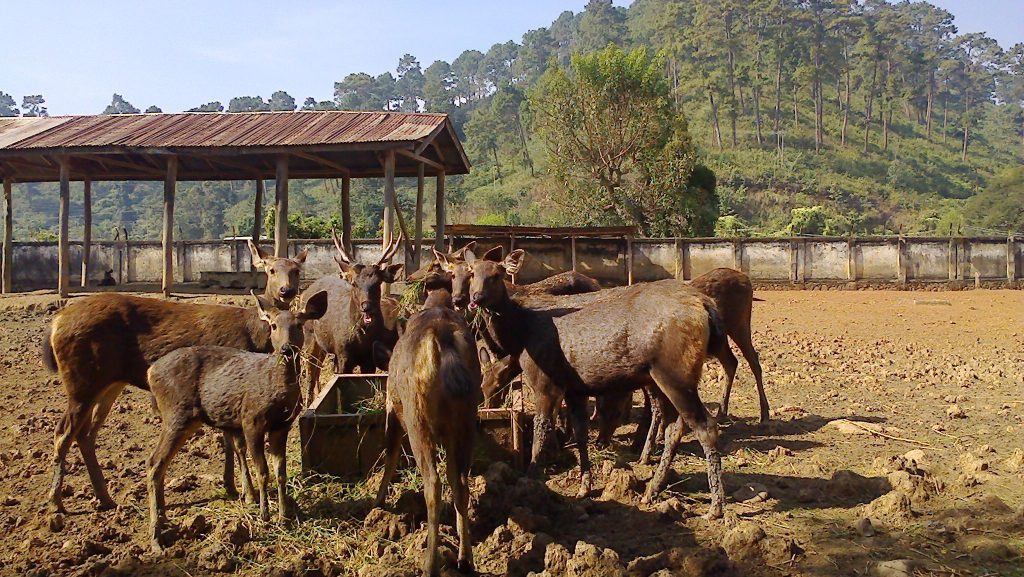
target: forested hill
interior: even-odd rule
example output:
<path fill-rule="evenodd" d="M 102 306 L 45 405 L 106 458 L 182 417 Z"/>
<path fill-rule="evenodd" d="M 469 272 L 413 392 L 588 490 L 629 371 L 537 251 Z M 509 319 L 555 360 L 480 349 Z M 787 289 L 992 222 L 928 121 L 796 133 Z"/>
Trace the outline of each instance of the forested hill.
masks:
<path fill-rule="evenodd" d="M 301 105 L 283 90 L 265 99 L 247 96 L 229 99 L 227 111 L 310 109 L 421 110 L 449 113 L 462 136 L 474 167 L 471 176 L 456 178 L 449 184 L 450 218 L 459 222 L 544 225 L 616 223 L 622 216 L 610 210 L 573 210 L 565 200 L 565 181 L 552 166 L 550 141 L 540 137 L 536 102 L 545 96 L 538 87 L 549 68 L 570 68 L 572 54 L 597 51 L 613 44 L 627 50 L 645 46 L 667 82 L 673 105 L 685 115 L 688 138 L 699 160 L 717 175 L 717 194 L 710 197 L 712 218 L 701 224 L 679 224 L 673 234 L 704 234 L 712 226 L 719 234 L 854 233 L 1004 233 L 1024 228 L 1024 43 L 1003 47 L 982 33 L 958 33 L 953 14 L 924 2 L 821 0 L 636 0 L 628 8 L 614 7 L 609 0 L 591 0 L 581 13 L 563 12 L 550 26 L 526 32 L 521 39 L 467 50 L 450 62 L 436 61 L 425 66 L 412 54 L 404 55 L 394 71 L 354 72 L 335 82 L 333 101 L 306 99 Z M 249 229 L 252 184 L 195 183 L 182 185 L 177 221 L 184 238 L 213 238 Z M 130 183 L 97 186 L 94 215 L 101 238 L 115 226 L 128 226 L 134 238 L 158 238 L 160 186 Z M 17 188 L 15 201 L 16 239 L 45 236 L 56 229 L 56 190 L 51 184 Z M 338 192 L 334 182 L 306 181 L 292 185 L 292 211 L 317 217 L 294 222 L 298 234 L 321 235 L 338 209 Z M 353 191 L 358 235 L 374 235 L 379 231 L 380 182 L 354 182 Z M 20 111 L 12 97 L 0 92 L 0 114 L 46 114 L 43 95 L 24 96 Z M 140 112 L 117 94 L 105 113 Z M 400 191 L 404 210 L 411 210 L 414 189 L 407 181 Z M 211 101 L 193 110 L 224 111 L 221 101 Z"/>

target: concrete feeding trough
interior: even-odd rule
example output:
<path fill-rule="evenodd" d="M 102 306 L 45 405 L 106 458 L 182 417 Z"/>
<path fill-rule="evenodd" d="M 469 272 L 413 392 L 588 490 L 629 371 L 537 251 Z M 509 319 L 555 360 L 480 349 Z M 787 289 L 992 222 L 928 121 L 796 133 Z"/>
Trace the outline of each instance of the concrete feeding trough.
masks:
<path fill-rule="evenodd" d="M 383 464 L 385 417 L 383 409 L 387 374 L 339 374 L 334 376 L 299 420 L 302 467 L 303 473 L 324 474 L 348 480 L 365 479 L 374 468 Z M 507 409 L 479 409 L 478 414 L 478 432 L 473 469 L 479 470 L 493 462 L 502 461 L 518 468 L 524 468 L 527 463 L 533 419 L 522 411 Z M 413 461 L 406 440 L 404 465 L 411 465 Z"/>
<path fill-rule="evenodd" d="M 245 288 L 254 289 L 263 289 L 266 284 L 266 274 L 261 271 L 239 271 L 235 272 L 215 271 L 200 271 L 198 284 L 202 288 L 210 288 L 235 289 Z"/>

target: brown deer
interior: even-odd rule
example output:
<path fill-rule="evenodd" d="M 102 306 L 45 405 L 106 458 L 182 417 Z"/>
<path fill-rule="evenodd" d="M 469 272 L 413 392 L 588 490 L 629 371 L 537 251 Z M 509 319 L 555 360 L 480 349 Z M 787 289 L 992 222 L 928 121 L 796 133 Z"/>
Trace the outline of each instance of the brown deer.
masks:
<path fill-rule="evenodd" d="M 532 469 L 540 465 L 541 452 L 551 437 L 553 416 L 564 398 L 579 452 L 581 472 L 580 495 L 589 493 L 591 481 L 588 451 L 586 399 L 654 385 L 667 396 L 682 416 L 667 429 L 665 454 L 644 495 L 647 502 L 661 489 L 684 422 L 696 435 L 706 455 L 711 502 L 708 517 L 721 517 L 724 499 L 717 425 L 700 400 L 698 386 L 707 350 L 714 350 L 724 338 L 713 301 L 678 281 L 668 280 L 614 289 L 615 298 L 601 298 L 571 312 L 534 310 L 515 303 L 510 297 L 503 281 L 507 271 L 518 269 L 525 255 L 521 249 L 502 259 L 500 246 L 478 259 L 467 252 L 467 263 L 470 268 L 470 303 L 484 310 L 487 332 L 503 351 L 515 356 L 534 394 L 535 404 Z"/>
<path fill-rule="evenodd" d="M 247 242 L 251 253 L 253 266 L 267 275 L 267 283 L 263 294 L 267 298 L 272 299 L 274 306 L 280 309 L 288 309 L 299 291 L 299 283 L 301 270 L 309 251 L 305 249 L 293 258 L 276 257 L 265 251 L 250 238 Z"/>
<path fill-rule="evenodd" d="M 398 339 L 396 323 L 397 300 L 382 295 L 382 284 L 395 282 L 404 265 L 400 264 L 388 264 L 397 250 L 402 239 L 401 234 L 385 249 L 380 259 L 372 265 L 354 264 L 336 233 L 331 231 L 338 254 L 334 257 L 341 275 L 321 277 L 307 289 L 310 295 L 325 289 L 329 295 L 329 307 L 323 318 L 306 325 L 306 346 L 308 379 L 307 403 L 312 401 L 319 386 L 321 366 L 328 353 L 334 355 L 334 371 L 340 373 L 352 373 L 357 366 L 363 374 L 373 372 L 376 367 L 373 352 L 373 342 L 380 341 L 390 349 Z"/>
<path fill-rule="evenodd" d="M 429 291 L 423 309 L 410 319 L 391 356 L 386 399 L 386 456 L 384 472 L 377 495 L 376 506 L 382 506 L 386 500 L 389 485 L 401 455 L 403 431 L 408 435 L 414 456 L 423 479 L 428 518 L 428 535 L 423 570 L 429 576 L 439 575 L 437 554 L 439 521 L 442 497 L 436 462 L 438 448 L 445 449 L 445 469 L 452 492 L 459 538 L 458 569 L 473 572 L 473 560 L 468 516 L 469 496 L 468 476 L 472 458 L 480 390 L 480 367 L 476 356 L 474 335 L 461 316 L 452 310 L 450 294 L 443 286 Z"/>
<path fill-rule="evenodd" d="M 274 461 L 278 496 L 278 517 L 283 523 L 288 512 L 286 465 L 286 441 L 290 427 L 301 407 L 299 352 L 304 338 L 302 326 L 306 321 L 320 318 L 326 312 L 328 295 L 323 290 L 306 299 L 299 312 L 274 308 L 271 300 L 256 296 L 256 307 L 259 319 L 269 327 L 272 354 L 260 354 L 222 346 L 193 346 L 178 349 L 154 362 L 148 370 L 148 379 L 162 422 L 161 435 L 148 461 L 148 481 L 151 545 L 156 552 L 162 549 L 160 539 L 164 522 L 164 480 L 167 469 L 178 450 L 205 423 L 222 431 L 231 441 L 243 470 L 247 469 L 246 450 L 251 453 L 255 467 L 261 519 L 269 520 L 268 489 L 269 472 L 263 443 L 269 442 L 269 452 Z"/>

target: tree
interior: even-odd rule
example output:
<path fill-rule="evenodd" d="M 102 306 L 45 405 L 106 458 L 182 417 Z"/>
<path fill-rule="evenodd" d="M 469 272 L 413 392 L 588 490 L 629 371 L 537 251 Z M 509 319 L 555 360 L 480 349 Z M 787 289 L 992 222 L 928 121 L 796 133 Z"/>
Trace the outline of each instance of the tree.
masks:
<path fill-rule="evenodd" d="M 270 111 L 270 107 L 268 103 L 263 100 L 261 96 L 241 96 L 232 98 L 229 102 L 228 109 L 229 113 Z"/>
<path fill-rule="evenodd" d="M 161 108 L 155 105 L 150 105 L 145 111 L 145 113 L 149 114 L 154 113 L 161 113 L 163 112 Z"/>
<path fill-rule="evenodd" d="M 963 136 L 962 161 L 966 163 L 972 126 L 977 122 L 978 115 L 971 105 L 977 107 L 980 102 L 989 102 L 994 89 L 995 69 L 1002 56 L 998 43 L 981 33 L 968 33 L 958 37 L 956 43 L 962 68 L 962 77 L 961 92 L 964 102 L 964 111 L 962 121 Z"/>
<path fill-rule="evenodd" d="M 531 85 L 542 75 L 553 54 L 552 49 L 554 41 L 547 27 L 525 32 L 516 58 L 512 68 L 512 75 L 515 81 Z"/>
<path fill-rule="evenodd" d="M 625 29 L 625 18 L 624 11 L 620 10 L 613 5 L 612 0 L 589 0 L 582 13 L 579 20 L 578 41 L 576 49 L 583 51 L 588 51 L 602 49 L 610 44 L 619 44 L 626 38 Z"/>
<path fill-rule="evenodd" d="M 486 86 L 485 91 L 495 91 L 510 85 L 513 80 L 512 70 L 518 55 L 519 47 L 515 42 L 509 41 L 505 43 L 494 44 L 484 56 L 480 63 L 480 77 Z"/>
<path fill-rule="evenodd" d="M 460 100 L 459 104 L 472 102 L 483 97 L 482 84 L 479 80 L 480 63 L 485 55 L 477 50 L 466 50 L 451 63 L 451 70 L 454 81 L 454 87 Z"/>
<path fill-rule="evenodd" d="M 21 108 L 25 111 L 24 116 L 33 117 L 41 116 L 42 117 L 48 116 L 48 112 L 45 106 L 45 100 L 42 95 L 29 95 L 23 97 Z"/>
<path fill-rule="evenodd" d="M 452 92 L 454 84 L 450 65 L 441 59 L 430 64 L 424 72 L 424 83 L 423 88 L 424 110 L 430 112 L 438 112 L 451 113 L 454 107 Z"/>
<path fill-rule="evenodd" d="M 294 98 L 285 91 L 279 91 L 273 92 L 267 104 L 270 110 L 275 111 L 294 111 L 296 108 L 296 102 Z"/>
<path fill-rule="evenodd" d="M 398 76 L 395 88 L 401 103 L 399 109 L 406 112 L 417 112 L 419 99 L 424 99 L 425 78 L 419 63 L 413 55 L 405 54 L 401 58 L 396 69 Z"/>
<path fill-rule="evenodd" d="M 0 91 L 0 117 L 11 117 L 18 116 L 19 112 L 17 108 L 16 102 L 12 96 L 4 92 Z"/>
<path fill-rule="evenodd" d="M 1024 166 L 1015 166 L 1005 170 L 990 181 L 989 186 L 982 192 L 968 200 L 964 212 L 965 219 L 973 225 L 991 229 L 1024 231 Z"/>
<path fill-rule="evenodd" d="M 661 57 L 650 59 L 644 47 L 627 52 L 613 45 L 600 51 L 572 56 L 570 70 L 557 66 L 548 69 L 529 96 L 537 130 L 551 157 L 552 169 L 567 193 L 557 199 L 574 219 L 588 223 L 615 220 L 638 226 L 646 234 L 660 234 L 685 230 L 685 223 L 674 216 L 686 213 L 690 180 L 694 165 L 694 154 L 685 119 L 674 103 L 662 73 L 664 63 Z"/>
<path fill-rule="evenodd" d="M 377 76 L 374 80 L 372 93 L 374 102 L 378 103 L 377 110 L 395 111 L 399 109 L 400 102 L 400 96 L 397 90 L 397 80 L 390 72 L 386 72 Z"/>
<path fill-rule="evenodd" d="M 998 88 L 999 99 L 1014 108 L 1012 116 L 1015 120 L 1012 130 L 1020 137 L 1021 151 L 1024 156 L 1024 43 L 1018 43 L 1005 52 L 1002 67 L 1006 71 Z M 2 115 L 2 107 L 0 107 L 0 115 Z"/>
<path fill-rule="evenodd" d="M 367 73 L 351 73 L 340 82 L 335 82 L 334 96 L 339 108 L 343 110 L 380 110 L 383 106 L 374 100 L 375 80 Z"/>
<path fill-rule="evenodd" d="M 186 112 L 223 112 L 224 108 L 220 101 L 212 101 L 210 102 L 190 109 Z"/>
<path fill-rule="evenodd" d="M 317 103 L 316 99 L 312 97 L 307 97 L 304 101 L 301 110 L 306 111 L 310 111 L 314 110 Z"/>
<path fill-rule="evenodd" d="M 141 112 L 138 108 L 134 106 L 122 98 L 120 94 L 113 94 L 111 104 L 107 106 L 101 114 L 107 115 L 122 114 L 137 114 Z"/>

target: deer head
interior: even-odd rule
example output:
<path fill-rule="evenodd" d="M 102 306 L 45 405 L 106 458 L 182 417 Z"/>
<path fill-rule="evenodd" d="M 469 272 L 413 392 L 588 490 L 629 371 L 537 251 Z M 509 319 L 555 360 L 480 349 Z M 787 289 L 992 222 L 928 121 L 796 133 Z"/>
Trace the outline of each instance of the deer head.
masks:
<path fill-rule="evenodd" d="M 481 258 L 476 258 L 473 253 L 466 253 L 466 263 L 469 268 L 469 294 L 470 298 L 469 309 L 479 308 L 492 309 L 507 298 L 507 290 L 504 283 L 505 274 L 514 274 L 520 269 L 526 252 L 518 248 L 503 259 L 504 247 L 498 246 L 490 250 Z"/>
<path fill-rule="evenodd" d="M 336 232 L 332 229 L 332 235 L 338 253 L 334 258 L 339 267 L 341 278 L 345 280 L 352 285 L 362 318 L 362 322 L 366 325 L 371 324 L 375 317 L 380 317 L 381 284 L 395 282 L 404 265 L 400 264 L 388 264 L 396 251 L 403 238 L 400 233 L 384 251 L 380 259 L 373 265 L 364 265 L 360 263 L 353 263 L 351 257 L 344 248 Z"/>
<path fill-rule="evenodd" d="M 252 257 L 253 266 L 267 274 L 267 283 L 264 295 L 272 299 L 274 307 L 287 309 L 298 293 L 300 273 L 308 253 L 306 248 L 293 258 L 276 257 L 265 251 L 251 239 L 247 240 Z"/>
<path fill-rule="evenodd" d="M 307 300 L 300 311 L 293 311 L 289 309 L 280 309 L 273 305 L 270 298 L 253 293 L 260 319 L 267 323 L 271 330 L 271 337 L 272 351 L 279 353 L 288 358 L 292 358 L 302 348 L 304 341 L 303 324 L 307 321 L 321 318 L 327 311 L 328 296 L 326 291 L 319 291 Z"/>
<path fill-rule="evenodd" d="M 470 268 L 467 262 L 468 258 L 475 258 L 474 250 L 477 242 L 473 241 L 453 253 L 444 253 L 433 249 L 436 262 L 440 265 L 441 269 L 450 276 L 452 287 L 451 293 L 453 305 L 457 311 L 470 304 L 469 292 L 470 278 Z"/>

